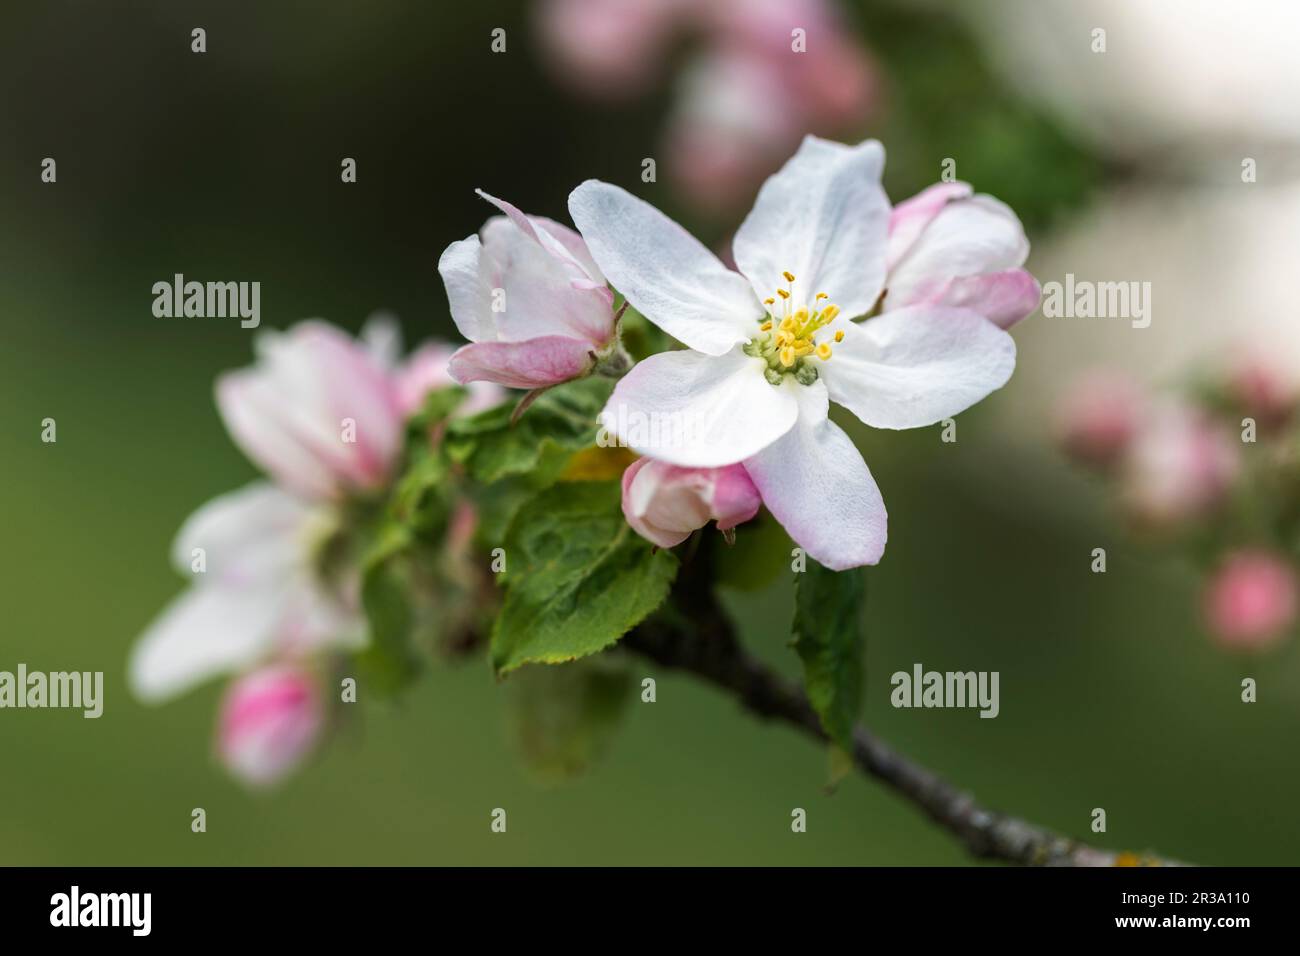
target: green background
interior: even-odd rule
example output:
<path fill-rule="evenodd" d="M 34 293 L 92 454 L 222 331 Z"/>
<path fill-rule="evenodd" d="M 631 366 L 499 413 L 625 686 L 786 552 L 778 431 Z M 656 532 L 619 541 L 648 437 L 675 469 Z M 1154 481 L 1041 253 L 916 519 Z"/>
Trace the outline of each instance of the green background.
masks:
<path fill-rule="evenodd" d="M 225 776 L 211 756 L 217 685 L 154 709 L 131 700 L 122 676 L 129 645 L 183 582 L 168 568 L 167 549 L 178 524 L 201 502 L 257 474 L 225 436 L 211 400 L 214 375 L 249 361 L 251 336 L 234 320 L 153 318 L 151 284 L 172 276 L 261 281 L 264 327 L 318 315 L 355 330 L 378 307 L 400 314 L 409 339 L 454 335 L 434 263 L 446 244 L 477 229 L 489 210 L 471 192 L 478 185 L 531 211 L 563 218 L 568 189 L 591 175 L 631 187 L 714 239 L 736 224 L 693 221 L 664 184 L 640 184 L 640 158 L 653 155 L 669 91 L 621 107 L 595 108 L 569 96 L 538 61 L 522 4 L 311 3 L 266 5 L 45 3 L 0 12 L 0 328 L 0 669 L 104 670 L 105 716 L 90 721 L 74 711 L 0 711 L 0 862 L 7 864 L 949 864 L 969 862 L 956 843 L 877 783 L 854 777 L 827 796 L 825 752 L 788 729 L 758 723 L 711 689 L 638 663 L 635 673 L 659 678 L 657 704 L 633 703 L 606 760 L 586 777 L 556 787 L 537 784 L 516 759 L 502 694 L 485 661 L 433 668 L 396 705 L 364 700 L 319 757 L 276 792 L 251 794 Z M 867 722 L 886 739 L 999 809 L 1101 844 L 1209 863 L 1294 863 L 1300 838 L 1291 822 L 1300 788 L 1293 731 L 1300 669 L 1293 647 L 1244 661 L 1215 649 L 1198 627 L 1191 572 L 1128 543 L 1095 490 L 1045 449 L 1027 449 L 999 430 L 998 404 L 1047 403 L 1012 383 L 962 420 L 957 444 L 941 444 L 937 431 L 856 434 L 887 500 L 892 534 L 885 562 L 870 572 Z M 1086 152 L 984 71 L 978 48 L 948 20 L 863 3 L 856 20 L 882 60 L 892 92 L 888 111 L 863 127 L 890 147 L 889 193 L 897 200 L 931 179 L 941 156 L 963 156 L 963 175 L 1017 207 L 1034 235 L 1065 226 L 1092 193 L 1129 174 Z M 889 708 L 889 675 L 918 663 L 937 669 L 1001 672 L 1001 716 Z M 794 674 L 788 586 L 729 597 L 752 648 Z M 1260 680 L 1260 703 L 1239 703 L 1241 677 Z M 509 53 L 489 54 L 488 32 L 506 26 Z M 1090 550 L 1108 547 L 1109 573 L 1090 574 Z M 358 159 L 359 183 L 339 183 L 341 157 Z M 1088 834 L 1091 808 L 1107 809 L 1109 833 Z M 207 28 L 208 54 L 189 53 L 190 28 Z M 42 157 L 58 159 L 58 184 L 38 182 Z M 791 808 L 808 810 L 808 833 L 790 833 Z M 489 832 L 492 808 L 509 811 L 507 834 Z M 191 807 L 207 809 L 208 833 L 190 832 Z M 42 418 L 58 420 L 58 443 L 40 442 Z"/>

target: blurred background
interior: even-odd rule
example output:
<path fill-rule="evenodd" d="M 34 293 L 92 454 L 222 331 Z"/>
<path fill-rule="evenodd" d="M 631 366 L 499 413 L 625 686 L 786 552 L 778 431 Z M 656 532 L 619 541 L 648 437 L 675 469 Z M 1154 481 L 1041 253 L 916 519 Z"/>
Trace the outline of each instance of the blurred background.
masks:
<path fill-rule="evenodd" d="M 905 433 L 854 431 L 890 506 L 887 558 L 869 574 L 867 722 L 886 739 L 999 809 L 1102 845 L 1216 864 L 1284 864 L 1300 859 L 1294 733 L 1300 713 L 1300 657 L 1292 640 L 1256 657 L 1230 654 L 1207 638 L 1196 610 L 1196 578 L 1180 560 L 1131 542 L 1099 489 L 1063 461 L 1050 440 L 1051 410 L 1066 379 L 1099 361 L 1159 383 L 1238 341 L 1300 356 L 1291 274 L 1300 245 L 1300 73 L 1291 48 L 1300 11 L 1288 2 L 955 2 L 755 0 L 766 16 L 807 18 L 836 43 L 830 77 L 781 77 L 750 88 L 723 32 L 681 27 L 631 1 L 605 26 L 544 1 L 315 3 L 8 4 L 0 14 L 0 393 L 0 669 L 103 670 L 107 699 L 99 721 L 68 711 L 0 711 L 0 864 L 962 864 L 957 844 L 878 784 L 854 777 L 825 795 L 826 754 L 789 730 L 760 724 L 691 679 L 659 673 L 658 703 L 632 705 L 605 761 L 578 781 L 539 784 L 517 760 L 503 694 L 485 662 L 433 668 L 396 705 L 366 701 L 313 763 L 273 793 L 250 793 L 228 778 L 212 758 L 215 685 L 158 708 L 136 704 L 123 683 L 128 646 L 183 583 L 168 567 L 168 546 L 181 521 L 199 504 L 256 476 L 222 430 L 211 397 L 216 373 L 251 361 L 251 334 L 232 319 L 155 319 L 151 284 L 172 277 L 261 281 L 263 327 L 319 316 L 353 330 L 381 307 L 400 315 L 409 341 L 455 337 L 435 263 L 444 246 L 475 231 L 488 214 L 475 186 L 562 221 L 571 187 L 596 176 L 637 191 L 721 248 L 805 124 L 850 141 L 876 135 L 887 145 L 886 187 L 896 203 L 939 177 L 942 162 L 1018 211 L 1035 246 L 1028 267 L 1041 279 L 1151 280 L 1153 324 L 1031 317 L 1016 329 L 1020 365 L 1010 385 L 961 419 L 957 443 L 941 444 L 938 428 Z M 918 661 L 928 669 L 1000 671 L 1001 714 L 890 708 L 889 675 Z M 756 652 L 796 674 L 787 642 L 790 592 L 784 582 L 760 594 L 728 595 Z M 508 835 L 489 832 L 492 808 L 508 809 Z M 1259 703 L 1240 703 L 1242 677 L 1259 681 Z M 1108 574 L 1090 573 L 1092 548 L 1108 549 Z M 809 810 L 808 833 L 789 832 L 794 806 Z M 1107 809 L 1108 833 L 1089 833 L 1092 808 Z M 206 808 L 208 833 L 190 833 L 192 807 Z M 42 158 L 57 159 L 57 184 L 40 182 Z M 357 183 L 340 183 L 342 158 L 357 159 Z M 57 444 L 39 441 L 43 418 L 57 419 Z M 207 53 L 190 52 L 192 28 L 207 30 Z M 1242 158 L 1257 160 L 1257 182 L 1242 183 Z M 657 159 L 657 181 L 641 181 L 645 157 Z M 496 27 L 505 29 L 506 52 L 490 50 Z M 1091 49 L 1097 27 L 1106 29 L 1106 53 Z"/>

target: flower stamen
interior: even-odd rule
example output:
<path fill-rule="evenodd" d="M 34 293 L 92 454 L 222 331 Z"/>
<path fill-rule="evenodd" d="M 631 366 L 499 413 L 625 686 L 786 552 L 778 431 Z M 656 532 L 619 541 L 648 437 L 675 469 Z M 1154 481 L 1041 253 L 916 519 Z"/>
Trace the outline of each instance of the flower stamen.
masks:
<path fill-rule="evenodd" d="M 795 275 L 787 270 L 781 273 L 788 285 L 775 290 L 775 296 L 762 300 L 768 312 L 760 321 L 759 334 L 743 347 L 746 354 L 763 358 L 768 365 L 763 374 L 772 385 L 780 385 L 786 375 L 793 374 L 800 384 L 811 384 L 819 378 L 817 367 L 809 362 L 813 357 L 824 362 L 833 357 L 829 342 L 816 342 L 816 334 L 836 319 L 840 312 L 839 307 L 826 301 L 830 296 L 824 292 L 816 293 L 812 303 L 795 305 L 794 292 Z M 836 330 L 833 337 L 836 344 L 844 340 L 844 331 Z M 774 309 L 779 298 L 782 307 L 779 314 Z"/>

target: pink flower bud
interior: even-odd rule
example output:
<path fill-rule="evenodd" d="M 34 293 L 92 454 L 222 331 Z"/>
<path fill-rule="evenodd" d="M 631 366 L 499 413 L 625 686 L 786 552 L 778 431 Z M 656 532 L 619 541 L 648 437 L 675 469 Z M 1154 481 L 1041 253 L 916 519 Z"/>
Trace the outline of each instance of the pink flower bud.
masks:
<path fill-rule="evenodd" d="M 589 374 L 600 356 L 608 354 L 616 343 L 616 322 L 612 294 L 579 233 L 552 220 L 524 215 L 518 208 L 479 190 L 479 194 L 504 214 L 490 218 L 479 234 L 451 244 L 441 255 L 438 268 L 445 285 L 453 321 L 470 343 L 455 351 L 448 366 L 451 377 L 462 384 L 483 381 L 520 389 L 540 389 Z"/>
<path fill-rule="evenodd" d="M 1249 649 L 1267 646 L 1283 635 L 1295 623 L 1297 608 L 1297 583 L 1293 569 L 1282 559 L 1266 551 L 1244 550 L 1230 555 L 1207 583 L 1204 596 L 1204 611 L 1209 628 L 1222 644 L 1236 648 Z"/>
<path fill-rule="evenodd" d="M 622 508 L 628 523 L 642 536 L 661 547 L 670 548 L 682 542 L 694 531 L 715 519 L 720 530 L 728 530 L 754 517 L 762 503 L 759 493 L 742 465 L 736 464 L 718 468 L 692 468 L 675 466 L 647 458 L 640 458 L 625 470 L 622 480 Z"/>
<path fill-rule="evenodd" d="M 1140 523 L 1159 527 L 1201 517 L 1222 503 L 1239 470 L 1240 458 L 1233 437 L 1196 409 L 1181 405 L 1170 405 L 1160 409 L 1144 423 L 1126 458 L 1123 493 L 1127 507 Z"/>
<path fill-rule="evenodd" d="M 1230 370 L 1227 383 L 1229 394 L 1243 411 L 1255 418 L 1262 427 L 1268 429 L 1284 425 L 1295 413 L 1300 402 L 1300 392 L 1295 381 L 1265 357 L 1256 355 L 1240 359 Z"/>
<path fill-rule="evenodd" d="M 1128 449 L 1137 431 L 1143 404 L 1142 396 L 1136 386 L 1127 379 L 1105 371 L 1096 371 L 1075 382 L 1059 406 L 1057 413 L 1057 430 L 1062 447 L 1073 457 L 1086 464 L 1102 468 L 1115 464 Z"/>
<path fill-rule="evenodd" d="M 221 706 L 218 734 L 218 755 L 231 773 L 249 785 L 266 786 L 279 782 L 299 765 L 315 744 L 324 722 L 318 687 L 312 675 L 299 668 L 287 665 L 273 665 L 237 678 L 228 688 Z"/>

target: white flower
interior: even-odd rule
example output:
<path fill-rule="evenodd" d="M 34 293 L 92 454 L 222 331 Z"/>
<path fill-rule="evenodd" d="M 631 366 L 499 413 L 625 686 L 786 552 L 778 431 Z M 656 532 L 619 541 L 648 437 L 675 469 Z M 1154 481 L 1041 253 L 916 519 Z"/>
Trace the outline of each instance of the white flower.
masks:
<path fill-rule="evenodd" d="M 830 400 L 843 405 L 869 426 L 892 429 L 926 426 L 957 414 L 1006 383 L 1015 367 L 1015 345 L 1010 336 L 973 310 L 943 305 L 915 304 L 854 323 L 875 310 L 886 283 L 890 205 L 880 184 L 885 152 L 875 140 L 851 147 L 807 136 L 794 158 L 766 182 L 732 245 L 740 273 L 731 271 L 678 224 L 620 188 L 596 180 L 583 183 L 570 196 L 569 209 L 603 275 L 646 317 L 689 348 L 650 356 L 621 380 L 602 414 L 602 425 L 615 432 L 619 421 L 674 420 L 653 434 L 670 437 L 645 448 L 626 438 L 638 453 L 682 466 L 714 468 L 742 461 L 769 509 L 807 554 L 835 570 L 877 562 L 884 551 L 887 521 L 882 497 L 861 455 L 844 432 L 827 418 Z"/>
<path fill-rule="evenodd" d="M 303 657 L 326 648 L 356 648 L 365 643 L 364 623 L 355 598 L 338 596 L 326 589 L 315 566 L 322 545 L 336 525 L 329 506 L 311 505 L 269 483 L 259 482 L 209 501 L 185 521 L 172 546 L 172 562 L 177 571 L 192 580 L 192 585 L 165 608 L 132 649 L 127 673 L 132 692 L 142 700 L 155 702 L 170 698 L 218 674 L 236 672 L 273 657 Z"/>

